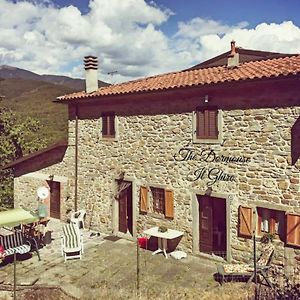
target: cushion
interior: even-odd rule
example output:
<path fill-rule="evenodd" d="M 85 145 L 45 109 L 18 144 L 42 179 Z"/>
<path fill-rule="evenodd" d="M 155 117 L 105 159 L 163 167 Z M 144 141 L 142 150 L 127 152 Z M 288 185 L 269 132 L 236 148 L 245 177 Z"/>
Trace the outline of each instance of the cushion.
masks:
<path fill-rule="evenodd" d="M 23 237 L 21 232 L 19 231 L 17 231 L 13 234 L 6 235 L 4 236 L 0 236 L 0 243 L 3 247 L 5 250 L 19 246 L 23 245 Z"/>
<path fill-rule="evenodd" d="M 262 253 L 260 257 L 257 262 L 257 265 L 261 266 L 265 266 L 267 265 L 274 250 L 274 245 L 270 243 L 266 245 L 262 251 Z"/>
<path fill-rule="evenodd" d="M 79 245 L 79 233 L 76 229 L 73 223 L 71 223 L 64 226 L 63 227 L 63 233 L 65 241 L 65 247 L 70 249 L 75 248 L 77 248 Z"/>
<path fill-rule="evenodd" d="M 174 251 L 170 253 L 170 256 L 174 258 L 175 259 L 179 259 L 186 258 L 187 256 L 187 254 L 185 252 L 177 250 L 178 251 Z"/>
<path fill-rule="evenodd" d="M 254 270 L 253 266 L 245 264 L 223 264 L 224 272 L 228 274 L 237 273 L 250 273 L 254 271 Z"/>

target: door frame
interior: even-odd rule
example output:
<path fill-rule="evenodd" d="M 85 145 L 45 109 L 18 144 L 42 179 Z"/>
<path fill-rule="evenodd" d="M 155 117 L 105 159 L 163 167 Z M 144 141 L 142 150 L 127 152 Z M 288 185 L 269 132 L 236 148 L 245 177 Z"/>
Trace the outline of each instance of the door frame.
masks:
<path fill-rule="evenodd" d="M 113 230 L 113 234 L 120 237 L 131 240 L 136 240 L 137 235 L 136 224 L 136 218 L 137 196 L 136 179 L 132 177 L 127 177 L 125 176 L 122 180 L 126 181 L 131 183 L 132 187 L 132 222 L 133 226 L 132 231 L 132 235 L 128 233 L 124 233 L 119 231 L 119 200 L 114 197 L 113 196 L 112 210 Z M 114 189 L 115 193 L 114 193 L 116 196 L 118 185 L 118 179 L 117 177 L 114 181 Z"/>
<path fill-rule="evenodd" d="M 219 257 L 215 255 L 211 255 L 206 253 L 200 252 L 199 247 L 200 238 L 199 227 L 199 204 L 198 200 L 197 195 L 201 196 L 205 196 L 205 191 L 192 191 L 192 222 L 193 250 L 193 254 L 199 255 L 208 258 L 213 258 L 217 260 L 223 261 L 223 258 Z M 226 260 L 231 263 L 231 246 L 230 248 L 231 242 L 231 214 L 230 216 L 231 207 L 230 203 L 233 197 L 227 194 L 223 194 L 212 192 L 210 196 L 213 197 L 220 198 L 224 199 L 226 208 Z"/>
<path fill-rule="evenodd" d="M 49 180 L 48 179 L 47 184 L 50 190 L 49 201 L 49 217 L 57 220 L 61 220 L 62 218 L 62 185 L 60 181 L 53 180 Z M 58 185 L 59 195 L 59 209 L 58 214 L 59 212 L 59 218 L 57 218 L 51 215 L 51 200 L 53 193 L 53 185 L 56 184 Z"/>

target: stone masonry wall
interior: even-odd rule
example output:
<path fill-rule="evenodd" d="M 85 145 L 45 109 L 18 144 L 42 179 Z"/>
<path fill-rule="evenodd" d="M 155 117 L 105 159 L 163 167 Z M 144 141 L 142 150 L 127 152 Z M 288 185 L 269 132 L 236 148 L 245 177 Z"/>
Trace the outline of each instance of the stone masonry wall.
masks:
<path fill-rule="evenodd" d="M 299 162 L 291 167 L 291 128 L 299 116 L 300 107 L 292 108 L 256 109 L 223 111 L 223 142 L 218 144 L 194 144 L 193 148 L 213 150 L 220 155 L 249 157 L 249 163 L 234 163 L 187 161 L 178 162 L 174 160 L 174 155 L 192 139 L 192 113 L 153 115 L 141 115 L 137 110 L 129 115 L 118 115 L 118 126 L 119 136 L 118 141 L 101 140 L 101 123 L 99 119 L 79 120 L 79 186 L 81 198 L 88 204 L 90 200 L 95 204 L 93 224 L 104 231 L 113 231 L 112 210 L 116 188 L 116 180 L 121 172 L 125 172 L 127 177 L 134 178 L 137 186 L 135 199 L 139 200 L 139 186 L 144 185 L 161 185 L 174 190 L 175 214 L 174 220 L 168 220 L 147 215 L 139 215 L 138 202 L 136 206 L 136 224 L 138 232 L 156 225 L 166 224 L 170 228 L 182 230 L 186 232 L 179 246 L 188 251 L 192 251 L 192 192 L 196 191 L 204 193 L 207 188 L 207 179 L 191 182 L 187 181 L 187 175 L 200 167 L 217 168 L 235 176 L 235 182 L 217 181 L 213 186 L 213 192 L 230 197 L 231 231 L 230 229 L 232 258 L 238 261 L 245 261 L 245 251 L 251 255 L 252 241 L 237 237 L 238 213 L 238 205 L 259 206 L 300 213 L 300 192 Z M 277 240 L 276 262 L 283 265 L 292 255 L 286 256 L 283 243 Z M 294 266 L 298 260 L 293 259 Z"/>
<path fill-rule="evenodd" d="M 67 150 L 63 161 L 46 168 L 14 178 L 14 207 L 24 207 L 32 210 L 36 210 L 38 205 L 37 189 L 41 186 L 45 186 L 49 188 L 49 185 L 47 181 L 52 180 L 60 182 L 61 186 L 61 219 L 66 222 L 66 211 L 69 209 L 74 210 L 74 148 L 71 144 Z M 49 205 L 49 199 L 45 199 L 45 203 Z M 34 164 L 36 160 L 32 159 L 32 164 Z"/>
<path fill-rule="evenodd" d="M 179 150 L 192 140 L 192 112 L 146 115 L 131 107 L 131 114 L 118 113 L 118 140 L 102 140 L 101 135 L 101 118 L 79 119 L 79 151 L 78 198 L 79 206 L 87 209 L 89 218 L 88 223 L 94 228 L 106 233 L 113 232 L 115 216 L 113 210 L 117 188 L 116 179 L 125 171 L 125 178 L 132 178 L 136 186 L 135 205 L 136 220 L 133 221 L 139 233 L 155 225 L 167 225 L 167 227 L 184 231 L 184 235 L 179 246 L 186 251 L 192 252 L 193 228 L 192 203 L 195 193 L 205 193 L 209 179 L 205 178 L 191 182 L 187 180 L 187 175 L 200 168 L 218 168 L 235 177 L 235 181 L 218 181 L 211 186 L 214 194 L 222 195 L 230 201 L 230 232 L 231 254 L 234 261 L 249 261 L 251 255 L 252 241 L 237 237 L 238 213 L 239 205 L 256 207 L 260 206 L 292 212 L 300 213 L 300 162 L 291 167 L 291 128 L 300 114 L 300 107 L 288 108 L 234 110 L 223 110 L 223 142 L 215 144 L 193 144 L 192 147 L 197 150 L 213 150 L 217 155 L 232 156 L 242 156 L 249 159 L 248 163 L 201 162 L 193 160 L 187 161 L 175 161 L 174 156 Z M 173 220 L 159 218 L 151 214 L 139 215 L 139 189 L 142 185 L 166 187 L 174 191 L 175 216 Z M 292 266 L 288 271 L 290 275 L 300 274 L 299 250 L 290 248 L 286 252 L 283 242 L 276 241 L 277 248 L 275 258 L 276 264 Z M 73 191 L 74 161 L 73 147 L 72 152 L 68 150 L 62 164 L 39 171 L 46 174 L 63 174 L 70 179 L 68 191 Z M 34 194 L 39 183 L 23 176 L 15 179 L 15 193 L 17 202 L 30 203 L 32 196 L 23 197 L 30 189 L 30 195 Z M 70 120 L 69 125 L 69 144 L 74 146 L 75 120 Z M 71 192 L 63 195 L 64 208 L 72 206 L 74 194 Z"/>

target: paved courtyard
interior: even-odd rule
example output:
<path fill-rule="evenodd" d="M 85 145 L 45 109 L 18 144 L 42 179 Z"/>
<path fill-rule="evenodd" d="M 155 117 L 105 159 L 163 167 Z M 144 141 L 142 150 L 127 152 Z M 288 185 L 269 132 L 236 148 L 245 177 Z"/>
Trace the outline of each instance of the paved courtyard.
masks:
<path fill-rule="evenodd" d="M 35 252 L 31 258 L 17 262 L 17 285 L 52 286 L 59 286 L 70 295 L 78 299 L 98 299 L 111 298 L 113 294 L 116 299 L 129 299 L 137 294 L 137 254 L 136 243 L 123 239 L 113 240 L 103 235 L 90 237 L 91 232 L 84 230 L 84 238 L 85 252 L 82 260 L 70 260 L 65 263 L 60 252 L 60 233 L 57 229 L 53 234 L 54 240 L 40 251 L 42 260 L 39 262 Z M 140 271 L 138 276 L 139 280 L 140 294 L 155 299 L 169 290 L 178 291 L 178 299 L 182 299 L 181 295 L 185 290 L 192 289 L 200 292 L 209 290 L 218 286 L 212 277 L 216 270 L 214 262 L 189 255 L 186 259 L 176 260 L 171 258 L 167 259 L 162 254 L 153 256 L 151 251 L 140 249 L 139 254 L 139 261 Z M 13 263 L 0 267 L 0 284 L 5 285 L 13 284 Z"/>

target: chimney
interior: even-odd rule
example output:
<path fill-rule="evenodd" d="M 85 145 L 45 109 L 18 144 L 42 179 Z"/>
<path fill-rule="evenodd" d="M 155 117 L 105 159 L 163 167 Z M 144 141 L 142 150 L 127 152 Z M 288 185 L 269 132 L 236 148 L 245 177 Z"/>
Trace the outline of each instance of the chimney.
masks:
<path fill-rule="evenodd" d="M 229 68 L 233 68 L 238 67 L 239 63 L 239 53 L 236 52 L 235 41 L 231 41 L 231 52 L 228 56 L 227 67 Z"/>
<path fill-rule="evenodd" d="M 90 93 L 94 92 L 98 90 L 98 76 L 97 72 L 98 70 L 98 61 L 97 57 L 93 56 L 85 56 L 84 59 L 84 67 L 86 75 L 86 93 Z"/>

